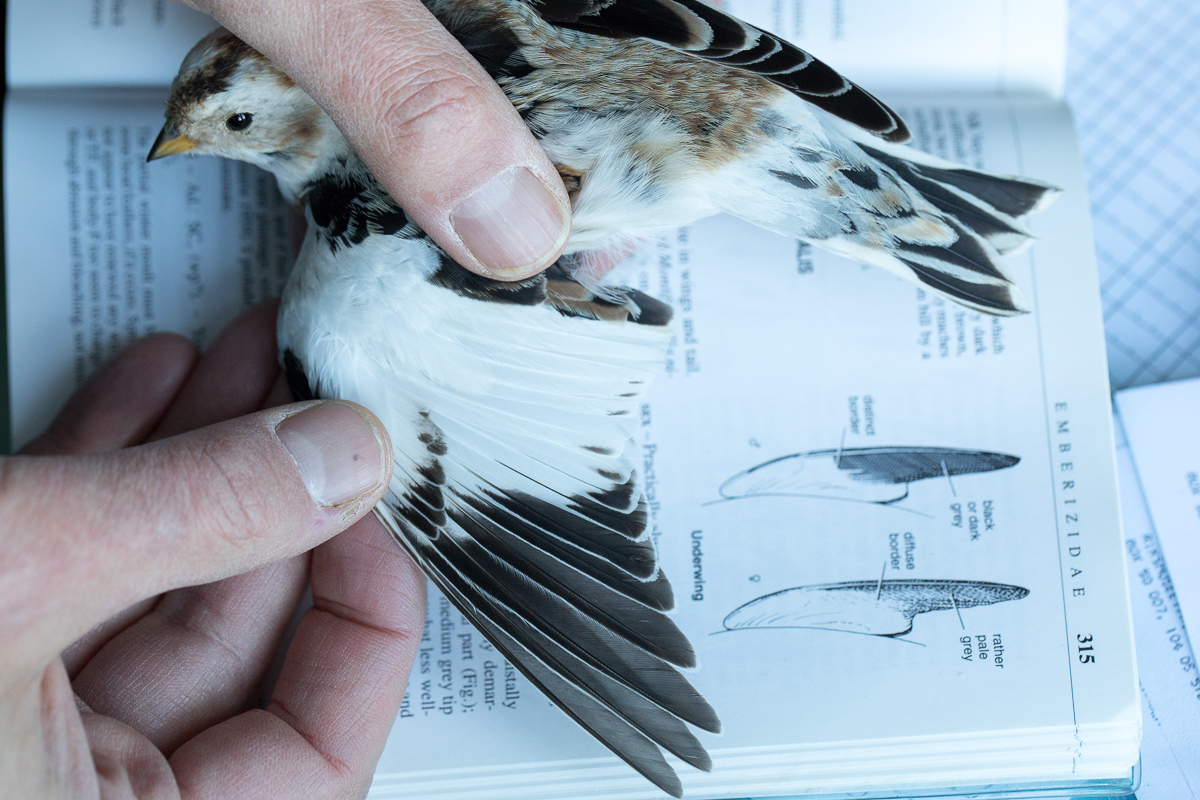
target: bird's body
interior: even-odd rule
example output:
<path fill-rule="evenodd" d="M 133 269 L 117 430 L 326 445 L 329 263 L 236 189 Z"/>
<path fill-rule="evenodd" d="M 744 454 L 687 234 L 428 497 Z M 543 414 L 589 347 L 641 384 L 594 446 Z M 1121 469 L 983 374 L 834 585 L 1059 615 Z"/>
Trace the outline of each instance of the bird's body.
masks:
<path fill-rule="evenodd" d="M 565 253 L 623 250 L 627 245 L 721 211 L 922 283 L 961 304 L 990 313 L 1021 313 L 1021 295 L 1000 261 L 1030 240 L 1019 220 L 1054 194 L 1044 184 L 971 171 L 890 143 L 908 138 L 902 121 L 874 98 L 801 51 L 699 3 L 666 4 L 653 1 L 555 0 L 533 4 L 523 0 L 427 0 L 427 5 L 499 83 L 573 190 L 572 235 Z M 655 28 L 646 19 L 662 20 L 646 10 L 698 17 Z M 722 47 L 714 46 L 720 19 L 730 26 Z M 652 29 L 658 38 L 654 44 L 638 36 Z M 614 16 L 624 6 L 641 15 Z"/>
<path fill-rule="evenodd" d="M 678 796 L 681 785 L 659 747 L 704 770 L 711 761 L 687 725 L 718 732 L 717 716 L 677 669 L 696 665 L 692 647 L 667 614 L 674 602 L 649 535 L 630 437 L 644 390 L 665 358 L 670 309 L 634 290 L 598 285 L 570 255 L 612 249 L 722 210 L 920 280 L 968 305 L 997 313 L 1016 313 L 1015 288 L 998 264 L 999 255 L 1028 239 L 1016 220 L 1047 194 L 1043 184 L 995 177 L 939 163 L 882 140 L 905 138 L 903 123 L 877 100 L 798 50 L 694 0 L 427 0 L 427 5 L 499 83 L 558 167 L 571 193 L 573 233 L 563 262 L 535 278 L 509 283 L 479 278 L 448 258 L 378 185 L 327 115 L 269 61 L 224 30 L 207 37 L 187 57 L 173 87 L 166 125 L 151 157 L 191 150 L 253 162 L 275 173 L 286 197 L 304 205 L 310 227 L 280 308 L 279 347 L 295 395 L 352 399 L 374 410 L 393 437 L 395 477 L 377 512 L 431 579 L 523 673 L 602 742 L 659 786 Z"/>

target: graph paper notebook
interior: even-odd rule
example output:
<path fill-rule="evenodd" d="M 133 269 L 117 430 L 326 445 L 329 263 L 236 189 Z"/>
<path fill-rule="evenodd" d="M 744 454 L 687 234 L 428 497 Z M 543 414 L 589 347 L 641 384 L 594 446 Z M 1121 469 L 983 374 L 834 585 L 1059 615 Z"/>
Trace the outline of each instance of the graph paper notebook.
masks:
<path fill-rule="evenodd" d="M 1118 510 L 1103 335 L 1082 168 L 1062 90 L 1066 5 L 1035 0 L 925 0 L 899 8 L 889 0 L 728 1 L 731 11 L 797 40 L 888 100 L 913 128 L 916 146 L 973 167 L 1043 179 L 1064 189 L 1054 206 L 1032 218 L 1035 246 L 1008 261 L 1032 311 L 1000 320 L 959 308 L 907 283 L 725 217 L 709 219 L 645 246 L 622 269 L 623 280 L 674 305 L 678 328 L 668 364 L 641 411 L 636 438 L 661 563 L 675 585 L 677 622 L 697 648 L 701 666 L 688 677 L 719 711 L 725 732 L 702 738 L 715 763 L 707 775 L 677 764 L 688 798 L 931 794 L 1019 787 L 1099 795 L 1127 788 L 1138 751 L 1140 718 Z M 114 50 L 99 88 L 56 72 L 44 45 L 10 46 L 10 75 L 26 83 L 10 92 L 4 134 L 12 431 L 18 444 L 37 432 L 78 379 L 131 338 L 152 329 L 177 329 L 202 341 L 241 307 L 276 290 L 286 271 L 286 223 L 268 179 L 248 169 L 212 160 L 140 163 L 161 121 L 165 86 L 134 91 L 157 68 L 165 85 L 176 67 L 138 62 L 122 43 L 150 31 L 184 50 L 211 22 L 149 1 L 112 5 L 61 1 L 59 13 L 91 47 Z M 408 694 L 377 770 L 370 797 L 558 799 L 593 797 L 650 798 L 662 796 L 554 708 L 444 598 L 433 592 Z M 10 2 L 10 36 L 19 39 L 45 4 Z"/>
<path fill-rule="evenodd" d="M 1200 242 L 1195 234 L 1200 222 L 1197 188 L 1200 184 L 1200 133 L 1196 131 L 1197 97 L 1192 88 L 1200 83 L 1200 5 L 1192 0 L 1071 0 L 1071 42 L 1066 95 L 1081 132 L 1080 142 L 1088 174 L 1112 385 L 1114 389 L 1200 376 Z"/>

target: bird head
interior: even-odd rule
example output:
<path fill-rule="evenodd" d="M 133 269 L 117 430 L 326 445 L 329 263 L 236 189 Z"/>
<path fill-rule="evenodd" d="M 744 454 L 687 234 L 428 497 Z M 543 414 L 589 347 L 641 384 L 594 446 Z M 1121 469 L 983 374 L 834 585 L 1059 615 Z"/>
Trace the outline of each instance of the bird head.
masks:
<path fill-rule="evenodd" d="M 148 154 L 147 161 L 186 152 L 224 157 L 253 163 L 275 174 L 286 194 L 301 185 L 330 153 L 332 140 L 345 143 L 332 121 L 308 94 L 263 55 L 225 29 L 218 29 L 201 40 L 185 58 L 172 86 L 166 110 L 166 122 Z"/>

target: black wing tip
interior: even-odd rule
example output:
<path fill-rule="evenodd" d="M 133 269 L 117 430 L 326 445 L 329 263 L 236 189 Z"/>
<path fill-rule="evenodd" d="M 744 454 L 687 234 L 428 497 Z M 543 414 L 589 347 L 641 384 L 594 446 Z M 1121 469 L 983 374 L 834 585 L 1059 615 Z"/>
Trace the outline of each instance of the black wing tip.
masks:
<path fill-rule="evenodd" d="M 670 771 L 670 775 L 653 776 L 642 770 L 638 769 L 641 774 L 648 779 L 658 787 L 671 796 L 681 800 L 683 796 L 683 788 L 680 780 L 673 770 Z"/>
<path fill-rule="evenodd" d="M 723 735 L 723 724 L 717 716 L 715 711 L 709 705 L 709 709 L 712 713 L 712 717 L 711 721 L 703 725 L 697 725 L 697 727 L 706 732 L 716 735 Z"/>
<path fill-rule="evenodd" d="M 674 314 L 673 309 L 670 305 L 635 289 L 627 289 L 631 301 L 637 306 L 638 310 L 637 314 L 631 314 L 631 320 L 637 324 L 658 327 L 664 327 L 670 324 Z"/>
<path fill-rule="evenodd" d="M 825 103 L 816 102 L 819 98 L 805 98 L 822 108 L 890 143 L 903 144 L 911 140 L 912 134 L 902 117 L 885 103 L 872 94 L 856 84 L 849 82 L 850 91 L 840 96 L 828 98 Z"/>
<path fill-rule="evenodd" d="M 893 114 L 894 124 L 891 130 L 874 132 L 879 137 L 891 143 L 902 144 L 909 142 L 912 138 L 911 132 L 902 118 L 901 118 L 885 106 L 883 107 Z"/>

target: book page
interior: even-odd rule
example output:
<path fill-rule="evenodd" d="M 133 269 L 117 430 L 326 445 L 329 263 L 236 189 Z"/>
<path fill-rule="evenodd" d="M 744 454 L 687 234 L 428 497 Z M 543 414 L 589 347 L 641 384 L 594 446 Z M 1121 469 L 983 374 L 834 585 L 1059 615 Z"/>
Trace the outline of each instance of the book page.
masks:
<path fill-rule="evenodd" d="M 793 41 L 872 92 L 930 90 L 996 92 L 1034 92 L 1057 97 L 1062 94 L 1065 73 L 1068 11 L 1066 0 L 924 0 L 900 3 L 890 0 L 725 0 L 724 7 L 742 19 Z"/>
<path fill-rule="evenodd" d="M 925 148 L 970 165 L 1042 178 L 1066 189 L 1056 204 L 1031 221 L 1037 244 L 1008 263 L 1034 309 L 1026 316 L 998 320 L 958 308 L 895 278 L 720 216 L 646 246 L 625 269 L 631 282 L 677 308 L 677 341 L 642 413 L 638 441 L 655 536 L 677 598 L 676 619 L 696 646 L 702 666 L 689 676 L 723 717 L 723 735 L 700 735 L 715 761 L 711 775 L 679 767 L 689 794 L 716 798 L 1043 778 L 1057 781 L 1121 777 L 1136 760 L 1139 723 L 1099 308 L 1081 168 L 1064 107 L 1051 101 L 893 96 Z M 10 97 L 5 140 L 10 354 L 16 428 L 26 437 L 52 414 L 77 380 L 128 338 L 150 329 L 177 329 L 202 340 L 246 303 L 272 292 L 285 268 L 285 230 L 269 177 L 209 158 L 141 163 L 161 120 L 161 95 L 17 96 Z M 657 799 L 660 794 L 549 704 L 435 593 L 409 689 L 376 776 L 373 796 L 569 798 L 596 795 Z"/>
<path fill-rule="evenodd" d="M 699 735 L 715 761 L 710 775 L 680 767 L 689 796 L 723 798 L 996 782 L 1040 776 L 1061 781 L 1126 775 L 1137 759 L 1139 712 L 1118 506 L 1101 318 L 1080 161 L 1064 106 L 1048 101 L 1008 102 L 978 97 L 892 97 L 926 148 L 969 165 L 1044 179 L 1066 190 L 1054 205 L 1030 221 L 1038 241 L 1009 264 L 1034 311 L 1002 320 L 960 308 L 891 276 L 722 216 L 705 220 L 641 250 L 628 269 L 632 283 L 674 305 L 678 333 L 666 368 L 643 407 L 637 443 L 661 562 L 676 591 L 676 620 L 697 648 L 701 666 L 690 677 L 724 721 L 722 736 Z M 371 797 L 653 798 L 657 793 L 541 696 L 435 592 L 404 706 L 379 765 Z"/>
<path fill-rule="evenodd" d="M 961 90 L 1061 94 L 1065 61 L 1067 3 L 1061 0 L 912 0 L 903 4 L 888 0 L 725 0 L 724 8 L 748 21 L 792 40 L 871 90 Z M 47 85 L 166 85 L 174 75 L 183 56 L 200 37 L 216 26 L 209 18 L 168 0 L 9 0 L 9 80 L 12 86 Z"/>
<path fill-rule="evenodd" d="M 7 99 L 4 136 L 5 243 L 12 443 L 18 447 L 43 429 L 73 389 L 98 366 L 135 339 L 154 331 L 176 331 L 202 347 L 243 308 L 278 294 L 291 265 L 288 210 L 269 175 L 247 165 L 213 158 L 175 157 L 147 164 L 145 158 L 162 124 L 164 94 L 30 95 L 15 91 Z"/>
<path fill-rule="evenodd" d="M 211 18 L 172 0 L 10 0 L 7 4 L 7 79 L 11 87 L 48 86 L 169 86 L 185 54 L 202 37 L 217 26 Z"/>
<path fill-rule="evenodd" d="M 1154 527 L 1164 551 L 1179 579 L 1174 588 L 1185 620 L 1195 629 L 1200 628 L 1200 416 L 1200 378 L 1123 390 L 1115 395 L 1120 417 Z"/>

